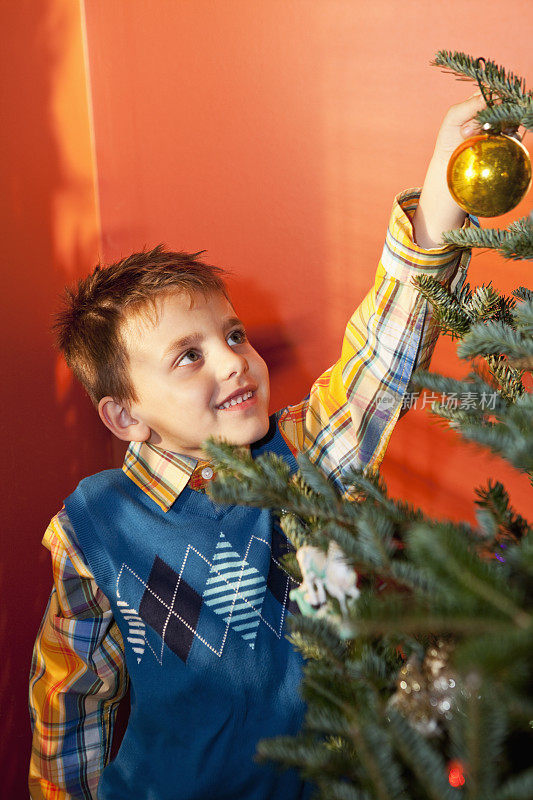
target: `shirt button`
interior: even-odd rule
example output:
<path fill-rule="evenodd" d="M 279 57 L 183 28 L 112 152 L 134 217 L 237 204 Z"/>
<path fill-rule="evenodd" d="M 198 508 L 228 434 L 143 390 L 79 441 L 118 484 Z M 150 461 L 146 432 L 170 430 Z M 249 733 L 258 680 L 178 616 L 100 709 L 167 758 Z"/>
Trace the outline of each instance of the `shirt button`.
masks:
<path fill-rule="evenodd" d="M 201 476 L 206 480 L 210 480 L 213 476 L 213 472 L 212 468 L 208 467 L 204 467 L 201 472 Z"/>

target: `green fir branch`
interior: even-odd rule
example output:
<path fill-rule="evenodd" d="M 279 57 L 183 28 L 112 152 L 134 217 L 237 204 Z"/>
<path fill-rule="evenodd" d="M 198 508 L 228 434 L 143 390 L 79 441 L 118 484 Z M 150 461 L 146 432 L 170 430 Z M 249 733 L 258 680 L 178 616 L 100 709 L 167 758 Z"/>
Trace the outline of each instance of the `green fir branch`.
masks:
<path fill-rule="evenodd" d="M 494 521 L 497 534 L 501 541 L 521 541 L 524 537 L 533 533 L 533 529 L 527 521 L 511 507 L 509 495 L 501 482 L 489 480 L 487 487 L 476 488 L 475 493 L 479 499 L 474 502 L 479 509 L 489 512 Z"/>
<path fill-rule="evenodd" d="M 329 736 L 335 736 L 347 738 L 350 736 L 350 723 L 343 711 L 328 706 L 327 708 L 312 706 L 306 716 L 305 723 L 305 729 L 312 732 L 325 734 Z"/>
<path fill-rule="evenodd" d="M 533 260 L 533 223 L 529 217 L 525 217 L 510 224 L 507 229 L 480 228 L 473 226 L 464 230 L 455 230 L 443 232 L 442 237 L 445 242 L 467 250 L 473 247 L 497 250 L 503 257 L 509 260 Z"/>
<path fill-rule="evenodd" d="M 303 637 L 322 654 L 322 657 L 326 657 L 333 663 L 342 666 L 347 650 L 347 646 L 346 642 L 341 640 L 337 631 L 332 622 L 328 618 L 308 617 L 301 615 L 297 615 L 290 618 L 289 625 L 291 636 L 297 634 Z"/>
<path fill-rule="evenodd" d="M 424 388 L 448 397 L 450 401 L 447 406 L 441 402 L 434 405 L 435 413 L 442 408 L 448 410 L 455 406 L 450 400 L 461 398 L 461 407 L 459 413 L 465 415 L 466 422 L 474 422 L 483 423 L 488 414 L 494 416 L 505 415 L 509 408 L 509 401 L 494 386 L 483 379 L 476 373 L 470 373 L 465 380 L 454 379 L 447 376 L 443 376 L 423 370 L 418 370 L 412 377 L 412 385 L 419 390 Z M 460 419 L 459 415 L 453 419 Z"/>
<path fill-rule="evenodd" d="M 521 124 L 529 131 L 533 131 L 533 108 L 530 104 L 526 111 L 524 113 Z"/>
<path fill-rule="evenodd" d="M 522 104 L 515 102 L 503 102 L 497 105 L 488 106 L 476 114 L 476 118 L 482 127 L 486 124 L 490 125 L 491 133 L 499 133 L 513 131 L 522 126 L 527 127 L 531 117 L 533 106 L 533 101 L 530 99 Z"/>
<path fill-rule="evenodd" d="M 291 479 L 290 469 L 281 457 L 271 453 L 260 456 L 254 460 L 249 454 L 240 452 L 240 448 L 210 438 L 204 444 L 205 450 L 212 460 L 217 473 L 217 479 L 210 484 L 208 491 L 209 495 L 216 503 L 229 504 L 237 502 L 242 505 L 254 507 L 264 507 L 292 513 L 303 518 L 316 518 L 323 521 L 334 519 L 349 523 L 354 519 L 354 505 L 342 505 L 340 496 L 333 507 L 329 500 L 311 490 L 299 474 Z"/>
<path fill-rule="evenodd" d="M 305 777 L 312 778 L 315 774 L 330 770 L 332 760 L 331 756 L 321 743 L 309 737 L 310 736 L 294 736 L 296 737 L 282 736 L 258 742 L 257 755 L 259 762 L 269 761 L 273 760 L 283 764 L 287 767 L 298 767 Z"/>
<path fill-rule="evenodd" d="M 490 373 L 493 377 L 497 385 L 502 396 L 508 403 L 513 404 L 524 394 L 525 390 L 522 380 L 524 372 L 523 368 L 519 369 L 514 366 L 511 361 L 506 360 L 501 354 L 487 354 L 485 358 Z M 517 360 L 516 364 L 522 366 L 527 366 L 527 359 Z"/>
<path fill-rule="evenodd" d="M 305 524 L 301 518 L 294 514 L 288 513 L 284 513 L 280 519 L 280 524 L 284 533 L 295 549 L 297 549 L 306 544 L 310 543 L 310 531 L 309 526 Z"/>
<path fill-rule="evenodd" d="M 379 649 L 372 645 L 358 642 L 357 657 L 346 661 L 345 666 L 346 675 L 351 679 L 359 683 L 372 686 L 376 691 L 380 691 L 389 686 L 392 680 L 395 676 L 399 665 L 397 656 L 391 660 L 390 653 L 383 654 L 377 651 Z M 388 661 L 385 655 L 389 656 Z"/>
<path fill-rule="evenodd" d="M 530 800 L 533 796 L 533 767 L 510 778 L 499 790 L 493 800 Z"/>
<path fill-rule="evenodd" d="M 455 296 L 435 278 L 427 275 L 421 275 L 413 278 L 412 283 L 418 290 L 433 306 L 435 320 L 438 325 L 442 334 L 449 334 L 453 338 L 461 338 L 469 329 L 472 322 L 472 317 L 464 300 Z M 470 298 L 469 288 L 467 285 L 466 290 Z"/>
<path fill-rule="evenodd" d="M 424 387 L 450 395 L 457 394 L 468 398 L 469 408 L 454 409 L 436 403 L 432 405 L 431 411 L 444 419 L 460 432 L 461 436 L 479 445 L 484 446 L 501 456 L 519 470 L 529 472 L 533 471 L 533 395 L 524 391 L 521 382 L 515 395 L 506 396 L 472 372 L 466 381 L 459 381 L 420 370 L 411 378 L 414 386 Z"/>
<path fill-rule="evenodd" d="M 505 355 L 513 359 L 533 358 L 533 338 L 524 336 L 521 332 L 515 331 L 507 324 L 498 320 L 490 320 L 472 325 L 468 333 L 458 346 L 457 351 L 458 356 L 463 359 L 469 359 L 481 355 Z"/>
<path fill-rule="evenodd" d="M 532 92 L 526 90 L 525 79 L 506 71 L 504 67 L 497 65 L 494 61 L 486 60 L 486 64 L 476 65 L 477 58 L 458 51 L 441 50 L 437 52 L 434 60 L 430 65 L 444 67 L 444 72 L 452 72 L 458 75 L 473 80 L 477 83 L 478 77 L 484 86 L 493 91 L 504 100 L 525 103 L 531 98 Z"/>
<path fill-rule="evenodd" d="M 436 635 L 459 637 L 474 637 L 485 633 L 496 637 L 508 631 L 508 623 L 505 619 L 497 620 L 489 614 L 471 613 L 461 613 L 455 610 L 429 612 L 426 605 L 410 612 L 406 605 L 399 611 L 397 598 L 394 602 L 379 608 L 372 608 L 372 614 L 368 611 L 344 623 L 346 633 L 354 638 L 361 637 L 372 638 L 395 636 L 402 638 Z"/>
<path fill-rule="evenodd" d="M 458 709 L 451 722 L 450 729 L 454 757 L 465 764 L 466 782 L 469 800 L 483 800 L 494 797 L 497 789 L 497 769 L 504 746 L 504 739 L 507 727 L 507 717 L 497 695 L 487 683 L 483 683 L 479 675 L 471 672 L 466 683 L 466 690 L 459 694 L 457 699 Z"/>
<path fill-rule="evenodd" d="M 457 795 L 448 783 L 445 761 L 439 752 L 426 741 L 400 713 L 391 707 L 388 712 L 390 734 L 395 748 L 403 762 L 409 769 L 422 788 L 424 796 L 431 800 L 456 800 Z"/>
<path fill-rule="evenodd" d="M 318 776 L 315 780 L 320 792 L 320 797 L 324 800 L 372 800 L 372 796 L 368 792 L 364 791 L 352 784 L 340 779 L 334 779 Z"/>
<path fill-rule="evenodd" d="M 502 632 L 497 638 L 489 634 L 464 641 L 458 646 L 454 654 L 454 666 L 460 670 L 462 674 L 467 674 L 473 670 L 477 670 L 484 679 L 490 679 L 492 684 L 498 684 L 500 694 L 512 690 L 522 692 L 527 691 L 527 684 L 530 678 L 533 665 L 533 630 L 519 631 L 512 629 Z"/>
<path fill-rule="evenodd" d="M 444 522 L 432 526 L 414 525 L 408 539 L 409 552 L 415 563 L 430 571 L 436 587 L 448 598 L 450 590 L 467 606 L 473 607 L 472 602 L 478 603 L 480 610 L 486 607 L 492 608 L 495 614 L 506 616 L 512 624 L 521 629 L 526 629 L 533 624 L 533 617 L 522 609 L 516 587 L 510 587 L 505 571 L 500 564 L 481 560 L 472 543 L 459 534 L 452 523 Z"/>
<path fill-rule="evenodd" d="M 519 300 L 529 302 L 533 301 L 533 291 L 526 287 L 522 286 L 514 290 L 513 290 L 512 294 Z"/>
<path fill-rule="evenodd" d="M 491 283 L 478 287 L 472 292 L 468 283 L 463 286 L 458 293 L 452 292 L 431 276 L 422 275 L 414 277 L 412 282 L 420 292 L 433 306 L 435 319 L 439 326 L 442 334 L 451 334 L 452 338 L 465 336 L 475 322 L 501 320 L 512 326 L 514 322 L 512 311 L 516 303 L 515 298 L 502 296 L 492 287 Z"/>
<path fill-rule="evenodd" d="M 514 404 L 510 406 L 505 414 L 500 414 L 496 412 L 497 424 L 486 426 L 480 426 L 476 424 L 462 424 L 460 431 L 462 436 L 479 445 L 486 447 L 501 456 L 519 470 L 529 473 L 533 473 L 533 396 L 525 392 Z"/>
<path fill-rule="evenodd" d="M 527 336 L 533 339 L 533 293 L 530 293 L 530 297 L 517 305 L 513 313 L 516 327 L 522 335 Z"/>

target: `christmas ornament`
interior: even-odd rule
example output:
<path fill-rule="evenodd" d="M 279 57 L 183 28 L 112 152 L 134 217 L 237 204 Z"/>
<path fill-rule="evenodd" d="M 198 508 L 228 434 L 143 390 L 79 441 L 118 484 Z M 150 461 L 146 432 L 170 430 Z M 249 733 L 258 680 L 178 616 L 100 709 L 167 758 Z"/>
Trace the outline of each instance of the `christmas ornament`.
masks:
<path fill-rule="evenodd" d="M 396 691 L 389 701 L 390 705 L 398 709 L 422 735 L 429 737 L 437 735 L 441 732 L 441 721 L 451 719 L 457 687 L 457 680 L 448 663 L 453 646 L 440 640 L 436 645 L 429 648 L 422 663 L 415 656 L 411 656 L 405 665 L 401 667 L 397 678 Z"/>
<path fill-rule="evenodd" d="M 353 568 L 347 562 L 343 553 L 336 543 L 332 541 L 329 544 L 327 553 L 314 546 L 304 545 L 297 550 L 296 556 L 303 578 L 302 584 L 298 588 L 291 591 L 290 596 L 298 605 L 302 614 L 309 616 L 315 616 L 326 610 L 327 602 L 327 595 L 336 598 L 339 602 L 342 614 L 347 616 L 347 609 L 346 602 L 347 598 L 355 599 L 360 595 L 357 586 L 357 575 Z"/>
<path fill-rule="evenodd" d="M 449 161 L 447 172 L 447 180 L 450 193 L 457 204 L 466 212 L 481 217 L 492 217 L 501 215 L 513 209 L 525 195 L 531 186 L 531 163 L 528 151 L 522 143 L 510 135 L 485 133 L 467 139 L 456 148 Z"/>

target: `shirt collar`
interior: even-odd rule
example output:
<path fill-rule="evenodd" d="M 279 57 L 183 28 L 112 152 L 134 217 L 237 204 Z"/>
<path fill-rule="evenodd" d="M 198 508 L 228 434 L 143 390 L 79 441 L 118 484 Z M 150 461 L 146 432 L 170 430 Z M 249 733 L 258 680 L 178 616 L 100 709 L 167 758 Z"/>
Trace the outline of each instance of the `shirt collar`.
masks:
<path fill-rule="evenodd" d="M 187 484 L 196 467 L 197 462 L 196 458 L 179 454 L 164 450 L 146 442 L 131 442 L 127 450 L 122 468 L 126 475 L 166 512 L 170 508 Z"/>
<path fill-rule="evenodd" d="M 168 511 L 186 486 L 192 481 L 195 489 L 208 481 L 202 480 L 202 471 L 210 462 L 193 457 L 165 450 L 147 442 L 131 442 L 125 456 L 122 468 L 125 474 L 155 502 L 164 512 Z"/>

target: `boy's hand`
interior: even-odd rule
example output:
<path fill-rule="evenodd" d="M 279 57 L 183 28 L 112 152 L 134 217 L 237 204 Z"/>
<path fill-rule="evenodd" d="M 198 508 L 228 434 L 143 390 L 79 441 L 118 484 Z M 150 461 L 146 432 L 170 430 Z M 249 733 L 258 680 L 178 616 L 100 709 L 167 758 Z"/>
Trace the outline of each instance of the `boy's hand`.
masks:
<path fill-rule="evenodd" d="M 447 166 L 450 158 L 455 149 L 467 138 L 482 133 L 482 129 L 474 116 L 486 106 L 485 100 L 479 91 L 466 100 L 458 104 L 451 106 L 445 116 L 437 136 L 433 157 L 438 160 L 445 160 Z"/>
<path fill-rule="evenodd" d="M 443 247 L 442 235 L 444 231 L 462 227 L 466 214 L 453 200 L 447 186 L 447 168 L 450 157 L 458 145 L 468 138 L 481 132 L 481 128 L 474 117 L 486 104 L 480 91 L 462 102 L 450 107 L 439 130 L 433 155 L 428 168 L 418 206 L 412 220 L 415 241 L 421 248 L 430 249 Z"/>

